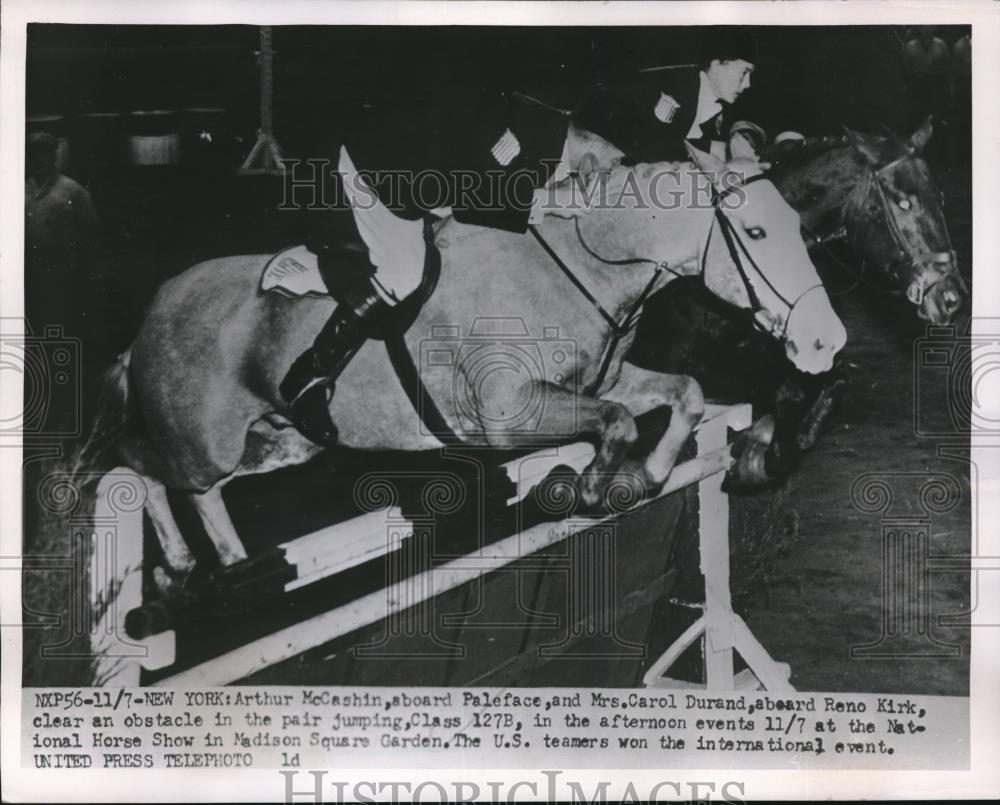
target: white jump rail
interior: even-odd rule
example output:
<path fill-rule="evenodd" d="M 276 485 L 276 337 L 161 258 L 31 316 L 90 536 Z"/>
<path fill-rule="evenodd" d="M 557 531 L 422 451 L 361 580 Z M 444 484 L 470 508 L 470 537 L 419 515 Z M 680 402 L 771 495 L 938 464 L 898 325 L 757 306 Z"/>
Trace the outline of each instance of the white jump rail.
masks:
<path fill-rule="evenodd" d="M 747 674 L 734 676 L 732 651 L 737 649 L 753 672 L 753 681 L 771 690 L 790 690 L 788 666 L 774 662 L 731 608 L 729 584 L 728 499 L 721 486 L 726 470 L 733 464 L 726 429 L 743 430 L 751 424 L 750 406 L 709 406 L 696 431 L 698 456 L 675 467 L 660 494 L 641 505 L 699 483 L 699 538 L 707 591 L 704 615 L 655 662 L 644 679 L 646 686 L 671 687 L 685 684 L 662 676 L 689 645 L 705 635 L 706 685 L 715 690 L 733 689 L 747 680 Z M 156 682 L 163 686 L 211 686 L 231 683 L 388 617 L 555 544 L 608 517 L 583 518 L 576 516 L 562 521 L 540 523 L 476 551 L 254 641 Z M 363 515 L 283 544 L 286 560 L 296 568 L 297 578 L 286 585 L 286 590 L 296 589 L 393 550 L 400 544 L 385 540 L 389 524 L 394 534 L 406 534 L 408 523 L 398 508 L 392 507 Z M 579 473 L 592 459 L 595 451 L 590 444 L 581 443 L 539 451 L 502 466 L 518 489 L 508 503 L 521 499 L 557 465 L 568 465 Z M 174 634 L 167 632 L 145 641 L 129 641 L 142 646 L 145 655 L 124 666 L 118 657 L 110 685 L 138 685 L 140 665 L 154 671 L 174 663 Z M 104 628 L 123 632 L 124 613 L 141 605 L 141 587 L 133 571 L 128 584 L 122 586 Z M 125 564 L 135 567 L 135 551 L 142 549 L 141 509 L 138 518 L 119 526 L 118 550 L 130 554 Z M 108 565 L 107 548 L 95 543 L 93 569 Z"/>

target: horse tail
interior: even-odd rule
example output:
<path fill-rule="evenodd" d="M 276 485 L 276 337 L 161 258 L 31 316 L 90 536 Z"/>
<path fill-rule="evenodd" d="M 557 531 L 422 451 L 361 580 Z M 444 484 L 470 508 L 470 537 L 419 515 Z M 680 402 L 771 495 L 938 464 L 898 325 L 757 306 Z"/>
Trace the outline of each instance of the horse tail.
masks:
<path fill-rule="evenodd" d="M 130 350 L 125 350 L 101 376 L 98 382 L 98 405 L 93 424 L 86 439 L 73 456 L 72 469 L 73 474 L 96 472 L 105 468 L 110 469 L 108 458 L 124 431 L 128 417 L 129 390 L 128 373 Z"/>

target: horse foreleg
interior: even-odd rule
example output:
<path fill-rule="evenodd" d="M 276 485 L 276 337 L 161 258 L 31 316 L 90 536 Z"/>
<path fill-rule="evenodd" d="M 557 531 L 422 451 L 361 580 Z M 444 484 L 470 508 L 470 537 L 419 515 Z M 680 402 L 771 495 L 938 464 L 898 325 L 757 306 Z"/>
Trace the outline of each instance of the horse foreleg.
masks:
<path fill-rule="evenodd" d="M 604 400 L 616 402 L 633 410 L 647 410 L 667 404 L 672 410 L 669 424 L 661 438 L 638 468 L 641 479 L 649 489 L 657 489 L 665 483 L 678 458 L 680 451 L 704 413 L 704 398 L 699 384 L 691 377 L 680 375 L 668 375 L 650 371 L 625 362 L 615 385 L 603 396 Z"/>
<path fill-rule="evenodd" d="M 581 502 L 587 507 L 594 507 L 600 503 L 604 491 L 615 477 L 615 472 L 636 440 L 637 432 L 635 421 L 627 409 L 618 403 L 579 395 L 570 390 L 543 381 L 517 390 L 525 395 L 524 400 L 515 398 L 510 403 L 517 411 L 525 400 L 541 400 L 541 413 L 533 432 L 490 436 L 491 443 L 500 446 L 514 446 L 543 440 L 564 439 L 569 425 L 574 422 L 579 436 L 594 434 L 599 441 L 594 459 L 581 473 L 578 490 Z"/>
<path fill-rule="evenodd" d="M 824 385 L 817 398 L 803 420 L 796 437 L 796 444 L 800 450 L 809 450 L 815 443 L 823 426 L 833 412 L 834 408 L 847 387 L 848 381 L 843 378 L 836 378 L 832 381 Z"/>
<path fill-rule="evenodd" d="M 174 519 L 167 496 L 166 486 L 147 476 L 143 476 L 147 488 L 146 511 L 152 523 L 163 552 L 165 561 L 172 574 L 183 578 L 193 569 L 195 561 Z"/>
<path fill-rule="evenodd" d="M 190 495 L 191 499 L 201 518 L 207 533 L 215 547 L 221 563 L 225 566 L 247 558 L 247 554 L 231 520 L 222 497 L 221 491 L 223 484 L 219 483 L 204 493 Z"/>

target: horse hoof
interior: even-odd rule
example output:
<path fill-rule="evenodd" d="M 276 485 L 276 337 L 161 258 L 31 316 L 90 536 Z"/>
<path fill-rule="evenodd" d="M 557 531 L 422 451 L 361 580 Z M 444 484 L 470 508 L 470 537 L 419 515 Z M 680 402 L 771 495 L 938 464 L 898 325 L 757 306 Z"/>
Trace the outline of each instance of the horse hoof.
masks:
<path fill-rule="evenodd" d="M 765 471 L 771 480 L 784 480 L 798 467 L 802 452 L 793 440 L 785 439 L 770 443 L 765 455 L 764 462 Z"/>
<path fill-rule="evenodd" d="M 766 464 L 766 457 L 770 445 L 753 439 L 748 439 L 742 451 L 727 475 L 727 480 L 730 484 L 742 489 L 753 489 L 765 486 L 773 482 L 775 478 L 768 474 Z"/>
<path fill-rule="evenodd" d="M 799 450 L 807 450 L 814 446 L 824 425 L 831 416 L 847 388 L 849 382 L 839 377 L 822 390 L 796 435 L 796 444 Z"/>
<path fill-rule="evenodd" d="M 758 419 L 751 427 L 749 433 L 751 441 L 756 441 L 769 446 L 773 440 L 775 429 L 775 419 L 773 415 L 768 414 Z"/>
<path fill-rule="evenodd" d="M 614 515 L 628 511 L 634 508 L 645 500 L 649 491 L 645 479 L 646 477 L 640 465 L 622 467 L 603 491 L 601 505 L 601 513 Z"/>
<path fill-rule="evenodd" d="M 152 571 L 152 579 L 157 592 L 162 595 L 169 595 L 174 594 L 185 587 L 194 569 L 193 560 L 190 566 L 182 565 L 175 567 L 155 566 Z"/>
<path fill-rule="evenodd" d="M 139 640 L 161 633 L 169 629 L 171 625 L 169 609 L 161 603 L 153 603 L 131 610 L 125 614 L 124 627 L 126 635 L 132 639 Z"/>
<path fill-rule="evenodd" d="M 580 475 L 569 465 L 557 465 L 530 491 L 530 498 L 544 516 L 562 519 L 569 516 L 578 507 L 581 498 L 580 485 Z"/>
<path fill-rule="evenodd" d="M 162 595 L 168 595 L 177 585 L 164 568 L 160 566 L 153 567 L 152 576 L 154 585 L 157 591 Z"/>

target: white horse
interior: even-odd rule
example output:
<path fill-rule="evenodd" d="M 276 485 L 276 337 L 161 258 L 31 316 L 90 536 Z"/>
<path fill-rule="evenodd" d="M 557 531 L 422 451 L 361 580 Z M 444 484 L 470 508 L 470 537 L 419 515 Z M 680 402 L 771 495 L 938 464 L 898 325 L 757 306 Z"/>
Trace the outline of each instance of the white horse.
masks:
<path fill-rule="evenodd" d="M 628 325 L 616 335 L 611 322 L 634 324 L 644 298 L 678 276 L 700 274 L 711 293 L 752 313 L 757 326 L 781 340 L 792 363 L 811 374 L 827 371 L 847 337 L 803 245 L 797 215 L 768 180 L 758 177 L 746 183 L 712 155 L 691 151 L 695 163 L 617 166 L 608 183 L 624 191 L 575 222 L 547 216 L 534 235 L 469 227 L 447 218 L 435 231 L 442 262 L 439 284 L 406 334 L 406 342 L 429 394 L 461 442 L 502 448 L 592 438 L 598 443 L 595 458 L 579 477 L 578 492 L 584 505 L 595 506 L 616 474 L 654 490 L 666 481 L 686 440 L 704 412 L 701 390 L 692 379 L 642 370 L 624 361 L 633 337 Z M 303 462 L 321 450 L 289 425 L 278 387 L 285 370 L 327 321 L 335 303 L 329 298 L 292 299 L 259 291 L 265 255 L 220 258 L 197 265 L 162 285 L 129 351 L 105 376 L 109 403 L 93 432 L 92 445 L 114 443 L 117 457 L 149 480 L 148 508 L 172 571 L 184 575 L 194 562 L 167 506 L 166 487 L 189 490 L 224 565 L 247 556 L 222 503 L 221 487 L 234 477 Z M 401 385 L 380 342 L 368 342 L 339 379 L 329 410 L 345 446 L 367 450 L 427 450 L 442 444 L 423 424 Z M 625 460 L 638 434 L 631 411 L 661 405 L 673 409 L 668 427 L 642 461 Z M 536 356 L 536 371 L 483 371 L 483 343 L 499 354 Z M 510 326 L 517 331 L 491 332 L 483 341 L 483 326 Z"/>

